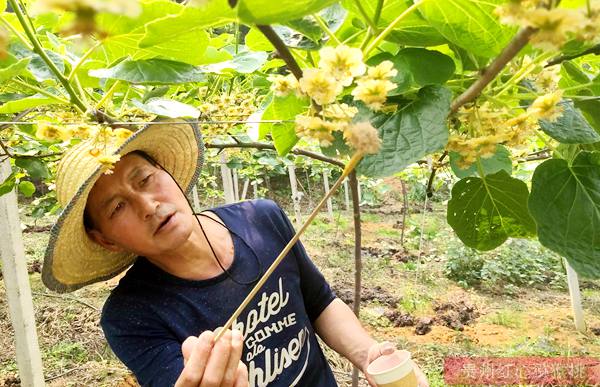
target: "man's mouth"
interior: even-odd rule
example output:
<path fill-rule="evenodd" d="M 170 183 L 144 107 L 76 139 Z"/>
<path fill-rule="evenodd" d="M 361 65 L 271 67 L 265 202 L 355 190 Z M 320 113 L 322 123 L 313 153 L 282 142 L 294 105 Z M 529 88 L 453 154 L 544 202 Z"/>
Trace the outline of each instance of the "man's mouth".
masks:
<path fill-rule="evenodd" d="M 158 226 L 155 232 L 155 234 L 159 233 L 162 230 L 168 225 L 175 214 L 176 213 L 172 213 L 164 218 L 163 220 Z"/>

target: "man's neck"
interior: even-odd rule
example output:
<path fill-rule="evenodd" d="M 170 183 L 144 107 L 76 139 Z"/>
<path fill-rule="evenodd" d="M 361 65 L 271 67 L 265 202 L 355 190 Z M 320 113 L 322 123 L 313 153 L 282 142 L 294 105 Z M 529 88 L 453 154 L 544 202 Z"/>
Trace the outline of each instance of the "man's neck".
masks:
<path fill-rule="evenodd" d="M 214 213 L 210 212 L 205 214 L 213 219 L 208 219 L 202 216 L 197 216 L 206 234 L 206 238 L 197 224 L 187 241 L 174 251 L 169 253 L 168 256 L 147 257 L 148 260 L 163 270 L 177 277 L 192 280 L 203 280 L 212 278 L 222 273 L 222 269 L 218 264 L 212 251 L 210 246 L 211 244 L 222 266 L 227 268 L 232 264 L 234 251 L 233 242 L 231 235 L 226 227 L 218 223 L 223 223 Z"/>

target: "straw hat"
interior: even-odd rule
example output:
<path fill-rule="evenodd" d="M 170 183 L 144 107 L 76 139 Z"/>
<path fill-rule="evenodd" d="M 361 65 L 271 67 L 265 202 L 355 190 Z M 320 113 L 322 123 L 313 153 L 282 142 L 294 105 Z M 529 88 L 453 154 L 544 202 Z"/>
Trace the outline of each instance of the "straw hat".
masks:
<path fill-rule="evenodd" d="M 57 199 L 63 210 L 50 231 L 50 240 L 46 251 L 42 274 L 42 280 L 49 289 L 59 292 L 69 292 L 89 284 L 111 278 L 128 267 L 136 258 L 134 254 L 112 252 L 93 242 L 86 233 L 83 220 L 87 197 L 94 184 L 103 172 L 101 165 L 90 152 L 94 147 L 92 140 L 86 140 L 67 151 L 58 165 L 56 177 L 56 187 Z M 197 124 L 165 121 L 159 124 L 153 123 L 137 131 L 119 146 L 113 145 L 107 154 L 124 155 L 136 150 L 144 151 L 169 171 L 184 190 L 186 194 L 190 192 L 200 173 L 204 155 L 204 148 Z"/>

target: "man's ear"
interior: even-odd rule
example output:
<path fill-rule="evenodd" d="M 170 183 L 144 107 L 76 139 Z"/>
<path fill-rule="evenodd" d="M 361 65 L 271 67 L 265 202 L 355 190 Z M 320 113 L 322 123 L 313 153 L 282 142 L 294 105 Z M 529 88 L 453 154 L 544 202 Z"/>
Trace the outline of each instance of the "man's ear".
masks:
<path fill-rule="evenodd" d="M 114 243 L 108 239 L 99 231 L 95 229 L 86 231 L 89 237 L 96 243 L 108 250 L 114 252 L 124 252 L 124 249 Z"/>

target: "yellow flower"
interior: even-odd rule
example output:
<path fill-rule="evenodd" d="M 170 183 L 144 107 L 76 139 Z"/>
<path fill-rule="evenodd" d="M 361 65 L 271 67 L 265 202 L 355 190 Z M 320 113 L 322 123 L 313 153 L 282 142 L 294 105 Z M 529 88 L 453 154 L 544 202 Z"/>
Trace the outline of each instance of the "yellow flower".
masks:
<path fill-rule="evenodd" d="M 378 153 L 381 146 L 381 141 L 379 137 L 377 129 L 372 126 L 369 121 L 365 121 L 350 125 L 344 130 L 343 136 L 347 144 L 351 146 L 356 151 L 365 154 L 374 154 Z"/>
<path fill-rule="evenodd" d="M 329 74 L 323 70 L 312 68 L 304 69 L 303 76 L 299 82 L 300 89 L 314 100 L 317 104 L 322 105 L 333 103 L 338 95 L 342 92 L 343 88 L 342 85 Z"/>
<path fill-rule="evenodd" d="M 334 48 L 332 47 L 326 47 L 320 50 L 320 56 L 319 67 L 331 76 L 332 76 L 344 86 L 349 86 L 352 82 L 354 77 L 362 75 L 366 70 L 366 66 L 363 62 L 363 55 L 361 50 L 357 48 L 351 48 L 345 45 L 340 45 Z"/>
<path fill-rule="evenodd" d="M 551 122 L 557 120 L 562 113 L 563 109 L 559 104 L 561 100 L 562 94 L 561 90 L 543 95 L 537 98 L 528 109 L 528 113 L 534 117 L 534 118 L 547 120 Z"/>
<path fill-rule="evenodd" d="M 272 83 L 270 88 L 276 96 L 286 96 L 292 92 L 297 92 L 299 87 L 298 81 L 293 74 L 284 75 L 272 75 L 267 78 Z"/>
<path fill-rule="evenodd" d="M 345 103 L 340 104 L 331 104 L 323 108 L 320 114 L 322 117 L 327 118 L 334 120 L 343 121 L 349 122 L 358 113 L 358 109 L 356 107 L 350 106 Z"/>
<path fill-rule="evenodd" d="M 552 91 L 558 89 L 558 83 L 561 77 L 560 74 L 560 66 L 552 66 L 543 70 L 537 75 L 535 79 L 535 83 L 539 90 L 546 91 Z"/>
<path fill-rule="evenodd" d="M 370 108 L 377 111 L 382 109 L 387 97 L 388 92 L 396 88 L 396 84 L 387 80 L 382 80 L 370 79 L 362 79 L 358 81 L 356 86 L 352 93 L 356 100 L 359 100 L 363 102 Z"/>
<path fill-rule="evenodd" d="M 391 61 L 385 60 L 376 66 L 368 68 L 367 77 L 371 79 L 382 80 L 386 80 L 387 78 L 391 78 L 396 76 L 398 72 L 394 69 L 394 65 Z"/>
<path fill-rule="evenodd" d="M 82 139 L 86 139 L 90 137 L 92 132 L 92 131 L 89 125 L 85 124 L 80 124 L 82 125 L 76 125 L 72 127 L 71 128 L 71 135 L 76 138 Z"/>
<path fill-rule="evenodd" d="M 102 168 L 104 174 L 112 174 L 113 172 L 114 164 L 120 160 L 120 155 L 116 154 L 117 155 L 109 155 L 103 154 L 105 155 L 100 155 L 96 157 L 97 161 L 101 164 Z"/>
<path fill-rule="evenodd" d="M 120 145 L 126 141 L 133 133 L 132 131 L 124 128 L 117 128 L 113 130 L 112 135 L 113 135 L 115 139 L 117 144 Z"/>
<path fill-rule="evenodd" d="M 307 137 L 315 139 L 319 141 L 321 146 L 327 146 L 331 145 L 334 139 L 332 132 L 338 129 L 337 125 L 334 123 L 326 121 L 318 117 L 301 115 L 297 115 L 295 120 L 296 126 L 295 125 L 296 132 L 299 137 Z"/>
<path fill-rule="evenodd" d="M 36 131 L 36 137 L 38 138 L 52 141 L 57 140 L 68 140 L 72 137 L 70 131 L 60 126 L 48 123 L 42 122 L 38 123 L 38 127 Z"/>
<path fill-rule="evenodd" d="M 577 31 L 586 23 L 581 13 L 576 10 L 559 8 L 548 9 L 544 8 L 538 8 L 528 11 L 522 25 L 533 27 L 539 29 L 531 39 L 532 45 L 545 50 L 557 50 L 567 41 L 568 33 Z"/>

